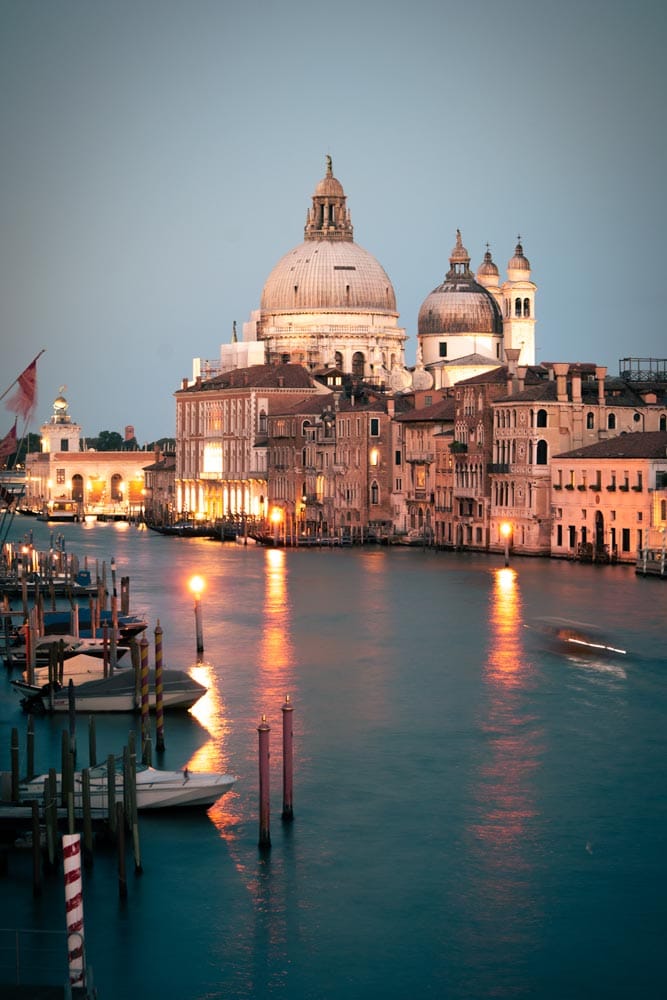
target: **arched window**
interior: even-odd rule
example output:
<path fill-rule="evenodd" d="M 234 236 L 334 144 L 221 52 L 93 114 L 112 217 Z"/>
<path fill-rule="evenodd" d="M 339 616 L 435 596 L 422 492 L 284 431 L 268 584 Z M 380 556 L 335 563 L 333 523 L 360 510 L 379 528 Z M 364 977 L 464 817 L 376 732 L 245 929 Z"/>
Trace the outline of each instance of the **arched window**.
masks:
<path fill-rule="evenodd" d="M 371 493 L 371 504 L 376 506 L 379 502 L 379 490 L 377 482 L 373 481 L 371 484 L 370 495 Z"/>
<path fill-rule="evenodd" d="M 352 374 L 357 377 L 363 378 L 364 374 L 365 360 L 364 356 L 362 352 L 355 352 L 352 359 Z"/>
<path fill-rule="evenodd" d="M 259 433 L 267 433 L 267 416 L 266 412 L 262 409 L 259 414 Z"/>
<path fill-rule="evenodd" d="M 538 441 L 536 451 L 536 465 L 548 465 L 548 446 L 545 440 L 542 439 Z"/>
<path fill-rule="evenodd" d="M 594 417 L 594 413 L 591 411 L 587 413 L 586 424 L 587 429 L 594 429 L 595 424 Z"/>
<path fill-rule="evenodd" d="M 609 413 L 607 420 L 607 427 L 610 431 L 616 429 L 616 415 L 613 413 Z"/>
<path fill-rule="evenodd" d="M 342 370 L 343 366 L 343 356 L 341 352 L 337 351 L 334 356 L 334 366 L 337 368 Z"/>
<path fill-rule="evenodd" d="M 536 427 L 547 427 L 547 411 L 544 409 L 540 409 L 537 412 Z"/>
<path fill-rule="evenodd" d="M 521 317 L 522 313 L 522 304 L 520 298 L 516 298 L 515 303 L 515 317 Z"/>
<path fill-rule="evenodd" d="M 660 431 L 664 431 L 667 430 L 667 416 L 665 415 L 661 415 L 660 420 L 659 427 Z"/>
<path fill-rule="evenodd" d="M 110 487 L 111 487 L 111 498 L 112 502 L 118 502 L 122 500 L 123 493 L 122 490 L 122 476 L 117 473 L 112 475 Z"/>
<path fill-rule="evenodd" d="M 528 298 L 524 298 L 523 305 L 523 314 L 526 318 L 530 317 L 530 301 Z"/>

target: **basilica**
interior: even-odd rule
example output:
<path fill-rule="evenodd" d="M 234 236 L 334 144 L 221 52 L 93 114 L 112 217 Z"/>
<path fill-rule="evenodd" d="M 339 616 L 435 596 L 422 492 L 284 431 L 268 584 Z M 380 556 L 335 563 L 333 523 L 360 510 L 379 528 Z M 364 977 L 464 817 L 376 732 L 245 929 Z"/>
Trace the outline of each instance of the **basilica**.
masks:
<path fill-rule="evenodd" d="M 535 363 L 535 285 L 532 281 L 530 263 L 518 241 L 503 282 L 488 247 L 476 272 L 471 271 L 471 259 L 458 230 L 443 282 L 426 296 L 419 311 L 417 330 L 417 365 L 409 371 L 405 362 L 406 331 L 400 325 L 393 283 L 378 260 L 354 240 L 352 220 L 343 186 L 333 173 L 332 157 L 326 156 L 326 173 L 316 186 L 306 218 L 303 242 L 285 254 L 273 268 L 262 289 L 260 307 L 243 326 L 243 341 L 221 346 L 220 361 L 194 360 L 194 374 L 212 375 L 222 370 L 252 364 L 299 363 L 312 373 L 331 368 L 394 392 L 446 387 L 507 362 L 507 349 L 518 351 L 518 363 L 530 365 Z"/>
<path fill-rule="evenodd" d="M 317 183 L 307 213 L 302 242 L 279 259 L 263 285 L 259 307 L 213 362 L 194 358 L 192 379 L 184 379 L 176 394 L 175 509 L 201 518 L 266 525 L 281 524 L 282 538 L 335 538 L 361 541 L 370 536 L 420 542 L 444 548 L 502 549 L 510 536 L 512 549 L 526 554 L 576 557 L 580 552 L 628 561 L 653 533 L 665 527 L 664 482 L 667 464 L 659 455 L 662 440 L 648 441 L 650 432 L 665 436 L 667 425 L 667 382 L 663 361 L 625 358 L 625 372 L 615 380 L 598 364 L 535 361 L 536 287 L 520 237 L 502 278 L 488 246 L 476 270 L 458 229 L 442 283 L 426 293 L 416 318 L 417 364 L 406 365 L 405 340 L 391 279 L 377 259 L 356 243 L 345 191 L 327 156 L 324 177 Z M 600 454 L 586 451 L 627 433 L 635 434 L 634 469 L 612 448 L 606 470 Z M 570 456 L 557 484 L 552 482 L 552 459 Z M 563 503 L 575 485 L 580 506 Z"/>

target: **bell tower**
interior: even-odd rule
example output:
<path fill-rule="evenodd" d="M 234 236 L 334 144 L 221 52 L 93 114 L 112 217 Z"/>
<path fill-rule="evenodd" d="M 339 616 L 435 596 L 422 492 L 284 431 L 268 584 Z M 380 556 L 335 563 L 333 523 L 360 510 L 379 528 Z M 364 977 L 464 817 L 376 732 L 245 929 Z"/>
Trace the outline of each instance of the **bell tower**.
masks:
<path fill-rule="evenodd" d="M 507 264 L 507 279 L 502 285 L 504 347 L 520 351 L 518 364 L 523 365 L 535 365 L 535 301 L 536 285 L 531 279 L 531 269 L 529 260 L 524 254 L 522 244 L 519 236 L 514 255 Z"/>

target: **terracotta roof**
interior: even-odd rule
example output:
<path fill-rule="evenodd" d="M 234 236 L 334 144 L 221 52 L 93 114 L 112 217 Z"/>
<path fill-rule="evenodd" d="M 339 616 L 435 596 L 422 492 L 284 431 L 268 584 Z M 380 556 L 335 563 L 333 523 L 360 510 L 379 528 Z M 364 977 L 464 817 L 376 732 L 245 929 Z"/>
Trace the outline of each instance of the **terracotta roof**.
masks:
<path fill-rule="evenodd" d="M 438 401 L 430 406 L 414 409 L 407 413 L 395 416 L 395 420 L 399 422 L 423 422 L 443 420 L 455 420 L 456 404 L 455 400 L 451 398 Z"/>
<path fill-rule="evenodd" d="M 621 435 L 592 445 L 556 455 L 555 458 L 604 458 L 667 459 L 667 432 L 634 432 Z"/>
<path fill-rule="evenodd" d="M 265 364 L 230 370 L 194 386 L 189 386 L 186 391 L 209 391 L 219 389 L 250 388 L 295 389 L 318 388 L 310 374 L 303 366 L 296 364 L 287 364 L 273 365 Z"/>

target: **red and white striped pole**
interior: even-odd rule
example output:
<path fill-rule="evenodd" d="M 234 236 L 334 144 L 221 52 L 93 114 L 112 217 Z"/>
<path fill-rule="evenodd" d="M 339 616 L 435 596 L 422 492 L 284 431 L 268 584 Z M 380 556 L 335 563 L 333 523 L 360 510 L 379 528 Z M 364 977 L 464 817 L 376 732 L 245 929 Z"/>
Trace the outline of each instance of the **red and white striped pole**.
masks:
<path fill-rule="evenodd" d="M 64 834 L 62 839 L 64 864 L 66 923 L 68 939 L 68 954 L 69 980 L 71 986 L 85 988 L 83 903 L 81 865 L 81 834 Z"/>

